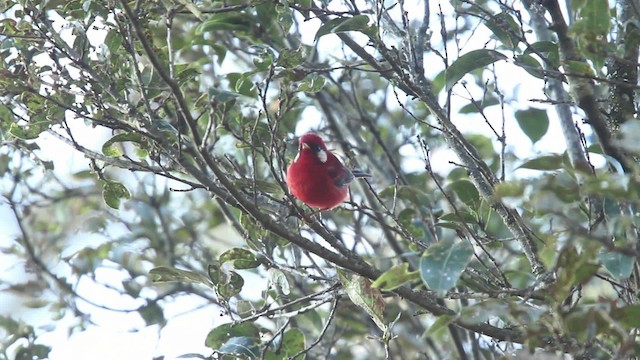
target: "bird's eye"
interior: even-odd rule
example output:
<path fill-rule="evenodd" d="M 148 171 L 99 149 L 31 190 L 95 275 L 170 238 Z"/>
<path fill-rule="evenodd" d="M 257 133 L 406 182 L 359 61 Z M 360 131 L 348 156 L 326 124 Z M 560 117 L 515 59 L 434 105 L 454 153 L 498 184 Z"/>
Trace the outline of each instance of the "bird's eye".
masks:
<path fill-rule="evenodd" d="M 316 144 L 312 144 L 311 146 L 310 144 L 311 149 L 315 152 L 316 152 L 316 153 L 321 151 L 322 149 L 322 147 L 320 145 Z"/>

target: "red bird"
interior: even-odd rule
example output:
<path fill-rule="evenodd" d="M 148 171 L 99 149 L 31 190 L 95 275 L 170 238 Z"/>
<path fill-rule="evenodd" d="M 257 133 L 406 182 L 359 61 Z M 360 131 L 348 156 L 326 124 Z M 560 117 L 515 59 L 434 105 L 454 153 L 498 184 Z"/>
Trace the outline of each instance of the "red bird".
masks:
<path fill-rule="evenodd" d="M 306 204 L 321 210 L 327 210 L 337 207 L 349 197 L 349 184 L 357 177 L 369 177 L 370 175 L 357 171 L 352 171 L 343 165 L 341 161 L 332 153 L 328 150 L 322 138 L 313 133 L 307 133 L 299 139 L 299 152 L 287 171 L 287 184 L 292 194 Z"/>

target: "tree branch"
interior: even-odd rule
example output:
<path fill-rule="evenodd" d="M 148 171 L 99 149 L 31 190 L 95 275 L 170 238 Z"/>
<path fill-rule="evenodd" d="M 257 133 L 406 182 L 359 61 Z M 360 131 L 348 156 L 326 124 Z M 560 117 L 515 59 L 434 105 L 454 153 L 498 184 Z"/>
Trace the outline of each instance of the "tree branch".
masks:
<path fill-rule="evenodd" d="M 597 136 L 604 153 L 617 160 L 625 171 L 631 171 L 628 159 L 624 153 L 614 142 L 606 121 L 602 114 L 601 110 L 597 104 L 595 83 L 590 79 L 583 77 L 579 77 L 567 74 L 569 81 L 571 94 L 576 101 L 578 105 L 585 113 L 588 122 L 592 127 Z M 565 66 L 575 63 L 582 64 L 586 67 L 589 66 L 583 57 L 579 52 L 573 39 L 569 34 L 569 29 L 564 19 L 559 3 L 555 0 L 543 0 L 542 4 L 550 14 L 552 21 L 551 27 L 557 34 L 561 60 Z"/>

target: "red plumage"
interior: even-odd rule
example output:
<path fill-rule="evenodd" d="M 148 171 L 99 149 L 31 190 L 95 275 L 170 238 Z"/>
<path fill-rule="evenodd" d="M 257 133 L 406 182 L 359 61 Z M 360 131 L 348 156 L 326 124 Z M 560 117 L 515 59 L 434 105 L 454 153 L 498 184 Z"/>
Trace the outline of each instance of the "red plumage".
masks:
<path fill-rule="evenodd" d="M 335 208 L 348 198 L 349 192 L 349 185 L 356 176 L 361 177 L 369 175 L 361 173 L 354 174 L 351 170 L 344 166 L 336 156 L 328 150 L 321 137 L 313 133 L 307 133 L 299 139 L 299 152 L 287 171 L 287 183 L 290 190 L 293 195 L 309 206 L 324 210 Z"/>

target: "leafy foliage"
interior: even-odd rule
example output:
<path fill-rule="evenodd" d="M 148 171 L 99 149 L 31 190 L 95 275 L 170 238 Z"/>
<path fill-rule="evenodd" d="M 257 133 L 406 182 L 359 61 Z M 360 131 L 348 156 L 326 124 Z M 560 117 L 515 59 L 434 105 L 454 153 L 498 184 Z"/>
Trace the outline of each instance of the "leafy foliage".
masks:
<path fill-rule="evenodd" d="M 45 335 L 61 318 L 74 320 L 68 336 L 99 326 L 98 313 L 130 314 L 133 328 L 169 326 L 176 319 L 174 305 L 183 313 L 196 312 L 209 331 L 188 336 L 203 339 L 201 348 L 185 350 L 182 358 L 226 359 L 377 358 L 498 358 L 523 350 L 541 356 L 545 350 L 564 352 L 575 358 L 624 358 L 639 353 L 638 208 L 639 204 L 637 95 L 638 15 L 622 2 L 572 0 L 566 13 L 557 2 L 454 1 L 435 7 L 433 2 L 263 1 L 0 1 L 0 189 L 4 231 L 2 291 L 14 303 L 0 317 L 0 359 L 45 359 L 57 348 Z M 374 178 L 352 184 L 350 201 L 338 209 L 316 214 L 291 198 L 284 179 L 287 165 L 296 154 L 296 136 L 311 130 L 320 133 L 349 166 L 367 169 Z M 28 315 L 37 311 L 51 315 L 46 324 L 35 325 Z"/>

